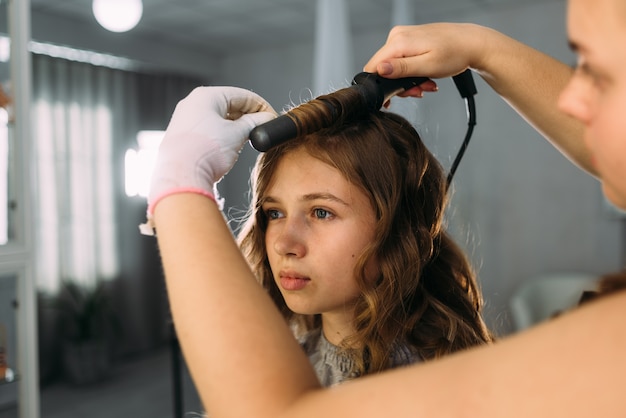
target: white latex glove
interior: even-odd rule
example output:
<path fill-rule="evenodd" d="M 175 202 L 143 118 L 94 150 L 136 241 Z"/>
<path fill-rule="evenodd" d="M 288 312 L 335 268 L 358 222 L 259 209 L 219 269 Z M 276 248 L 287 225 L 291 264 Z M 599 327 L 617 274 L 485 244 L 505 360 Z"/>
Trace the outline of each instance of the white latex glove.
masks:
<path fill-rule="evenodd" d="M 178 103 L 159 149 L 148 198 L 148 223 L 140 226 L 141 233 L 152 235 L 153 230 L 152 217 L 155 207 L 163 198 L 172 194 L 186 192 L 198 193 L 214 199 L 214 185 L 232 168 L 251 130 L 256 126 L 275 118 L 276 114 L 271 105 L 258 95 L 250 91 L 234 87 L 198 87 Z"/>

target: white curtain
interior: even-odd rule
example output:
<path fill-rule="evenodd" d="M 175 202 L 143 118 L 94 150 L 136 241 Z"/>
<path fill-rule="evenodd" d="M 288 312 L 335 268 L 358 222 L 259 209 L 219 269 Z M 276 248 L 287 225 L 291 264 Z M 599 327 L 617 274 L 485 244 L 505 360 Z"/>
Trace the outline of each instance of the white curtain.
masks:
<path fill-rule="evenodd" d="M 348 86 L 354 75 L 351 34 L 349 16 L 345 0 L 317 0 L 315 39 L 314 73 L 313 88 L 315 96 Z"/>
<path fill-rule="evenodd" d="M 422 101 L 413 99 L 399 98 L 391 98 L 391 103 L 389 110 L 402 116 L 411 122 L 414 126 L 419 127 L 424 125 L 424 113 L 422 107 Z M 391 27 L 402 25 L 413 25 L 416 23 L 415 14 L 414 0 L 393 0 L 392 6 Z"/>
<path fill-rule="evenodd" d="M 122 78 L 120 72 L 87 64 L 35 55 L 34 64 L 33 132 L 35 145 L 36 192 L 35 217 L 37 274 L 39 289 L 55 293 L 62 279 L 69 279 L 89 286 L 102 279 L 113 279 L 118 273 L 115 233 L 113 139 L 117 129 L 114 121 L 121 119 L 116 113 L 128 112 L 128 108 L 116 105 L 116 98 L 122 97 L 132 79 Z"/>
<path fill-rule="evenodd" d="M 411 25 L 415 24 L 415 15 L 414 0 L 393 0 L 392 7 L 392 27 L 398 25 Z"/>
<path fill-rule="evenodd" d="M 39 290 L 54 296 L 63 278 L 91 287 L 101 281 L 106 281 L 115 307 L 123 321 L 123 336 L 115 341 L 117 352 L 126 354 L 143 351 L 159 345 L 169 334 L 168 322 L 169 314 L 161 266 L 155 239 L 139 235 L 138 225 L 145 220 L 146 202 L 144 198 L 126 196 L 124 188 L 124 155 L 129 148 L 137 148 L 137 133 L 141 130 L 165 130 L 177 102 L 194 88 L 209 81 L 175 74 L 151 74 L 115 69 L 33 53 L 33 106 L 32 121 L 35 146 L 33 150 L 34 184 L 33 228 L 35 232 L 35 271 Z"/>

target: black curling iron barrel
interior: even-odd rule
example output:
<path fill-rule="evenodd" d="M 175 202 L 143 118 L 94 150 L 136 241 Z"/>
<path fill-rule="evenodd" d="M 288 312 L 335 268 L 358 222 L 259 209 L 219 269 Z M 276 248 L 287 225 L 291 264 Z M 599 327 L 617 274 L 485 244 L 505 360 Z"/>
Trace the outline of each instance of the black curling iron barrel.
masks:
<path fill-rule="evenodd" d="M 357 90 L 364 98 L 369 109 L 373 111 L 380 109 L 384 104 L 394 96 L 413 87 L 417 86 L 430 79 L 426 77 L 413 77 L 394 79 L 387 79 L 373 73 L 361 72 L 355 76 L 350 87 Z M 250 133 L 249 138 L 253 147 L 260 152 L 264 152 L 299 135 L 298 129 L 295 123 L 289 116 L 285 114 L 254 128 Z"/>

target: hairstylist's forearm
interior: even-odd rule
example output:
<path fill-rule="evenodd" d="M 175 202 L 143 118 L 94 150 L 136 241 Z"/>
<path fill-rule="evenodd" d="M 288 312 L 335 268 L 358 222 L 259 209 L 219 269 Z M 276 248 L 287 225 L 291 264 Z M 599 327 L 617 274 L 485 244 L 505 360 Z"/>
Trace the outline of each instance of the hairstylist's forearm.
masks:
<path fill-rule="evenodd" d="M 484 43 L 485 50 L 477 61 L 473 63 L 474 68 L 491 87 L 533 126 L 578 166 L 595 175 L 595 170 L 592 166 L 589 154 L 583 142 L 583 127 L 581 123 L 560 111 L 557 103 L 561 92 L 567 83 L 572 73 L 572 69 L 558 60 L 491 29 L 480 27 L 476 27 L 488 41 Z"/>
<path fill-rule="evenodd" d="M 237 246 L 216 204 L 207 198 L 192 194 L 177 194 L 161 201 L 155 209 L 155 221 L 173 317 L 184 354 L 201 397 L 211 417 L 274 417 L 305 390 L 316 387 L 317 381 L 308 361 L 270 299 L 255 280 Z"/>

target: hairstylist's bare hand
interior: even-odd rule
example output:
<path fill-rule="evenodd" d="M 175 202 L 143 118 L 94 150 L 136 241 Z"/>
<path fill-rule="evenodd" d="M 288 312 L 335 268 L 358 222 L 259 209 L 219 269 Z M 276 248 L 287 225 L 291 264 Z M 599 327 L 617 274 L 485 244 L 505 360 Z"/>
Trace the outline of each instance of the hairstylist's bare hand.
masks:
<path fill-rule="evenodd" d="M 414 26 L 396 26 L 390 31 L 386 43 L 376 52 L 365 66 L 364 71 L 375 72 L 384 77 L 393 78 L 416 76 L 426 76 L 432 78 L 442 78 L 456 75 L 469 68 L 476 68 L 485 49 L 485 34 L 490 30 L 479 26 L 471 24 L 438 23 Z M 436 84 L 432 82 L 427 82 L 419 86 L 406 91 L 400 96 L 409 96 L 420 97 L 424 91 L 436 91 Z"/>
<path fill-rule="evenodd" d="M 218 181 L 232 168 L 250 132 L 255 126 L 275 118 L 277 114 L 264 99 L 251 91 L 234 87 L 198 87 L 178 103 L 168 127 L 159 150 L 148 199 L 148 216 L 152 215 L 155 205 L 163 198 L 173 193 L 190 192 L 212 196 L 214 184 Z"/>

